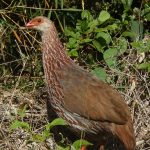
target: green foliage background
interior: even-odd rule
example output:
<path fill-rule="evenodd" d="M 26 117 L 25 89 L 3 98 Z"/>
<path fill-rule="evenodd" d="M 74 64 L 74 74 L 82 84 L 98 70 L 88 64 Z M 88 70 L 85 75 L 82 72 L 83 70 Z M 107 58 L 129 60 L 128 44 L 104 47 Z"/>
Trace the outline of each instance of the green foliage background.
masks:
<path fill-rule="evenodd" d="M 76 1 L 58 0 L 52 1 L 48 0 L 42 1 L 14 0 L 5 2 L 1 0 L 0 13 L 1 49 L 0 62 L 1 64 L 0 73 L 4 78 L 7 74 L 16 76 L 20 74 L 35 77 L 39 77 L 43 76 L 41 64 L 41 56 L 40 48 L 37 40 L 41 41 L 38 34 L 35 33 L 31 35 L 31 33 L 20 29 L 20 26 L 24 26 L 27 21 L 36 16 L 41 15 L 47 16 L 55 22 L 63 43 L 64 41 L 69 54 L 73 59 L 77 59 L 80 64 L 91 69 L 104 80 L 106 80 L 107 69 L 115 69 L 121 72 L 126 63 L 118 61 L 121 59 L 132 51 L 135 55 L 143 53 L 147 56 L 150 48 L 150 44 L 149 35 L 150 7 L 148 1 L 136 1 L 128 0 L 106 1 L 101 2 L 97 1 L 87 1 L 89 0 Z M 140 62 L 136 62 L 134 65 L 136 69 L 141 69 L 148 72 L 150 71 L 150 64 L 148 58 L 146 57 Z M 39 86 L 42 84 L 39 80 Z"/>

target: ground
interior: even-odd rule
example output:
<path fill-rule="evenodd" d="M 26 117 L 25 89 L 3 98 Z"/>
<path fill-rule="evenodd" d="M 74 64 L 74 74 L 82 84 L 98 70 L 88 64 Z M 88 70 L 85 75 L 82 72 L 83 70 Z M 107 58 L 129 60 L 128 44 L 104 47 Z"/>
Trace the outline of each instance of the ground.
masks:
<path fill-rule="evenodd" d="M 46 101 L 48 97 L 45 86 L 40 88 L 35 90 L 35 89 L 29 92 L 24 92 L 17 88 L 17 86 L 13 86 L 16 87 L 8 90 L 2 88 L 0 90 L 0 150 L 20 150 L 18 149 L 24 150 L 28 150 L 32 149 L 37 150 L 45 150 L 49 147 L 55 147 L 55 143 L 53 140 L 52 136 L 43 142 L 31 141 L 31 133 L 22 128 L 18 128 L 12 131 L 10 129 L 11 124 L 15 120 L 21 120 L 28 123 L 31 127 L 32 133 L 37 134 L 41 133 L 44 129 L 46 124 L 48 123 L 46 105 Z M 150 129 L 149 122 L 150 108 L 148 99 L 141 99 L 142 91 L 150 90 L 145 83 L 143 87 L 137 85 L 137 81 L 132 80 L 131 84 L 129 86 L 122 95 L 123 95 L 130 108 L 132 117 L 134 122 L 135 135 L 136 135 L 137 150 L 146 150 L 150 149 Z M 26 104 L 26 110 L 22 119 L 18 113 L 18 110 L 23 108 Z M 141 86 L 141 82 L 144 83 L 141 77 L 139 83 Z"/>

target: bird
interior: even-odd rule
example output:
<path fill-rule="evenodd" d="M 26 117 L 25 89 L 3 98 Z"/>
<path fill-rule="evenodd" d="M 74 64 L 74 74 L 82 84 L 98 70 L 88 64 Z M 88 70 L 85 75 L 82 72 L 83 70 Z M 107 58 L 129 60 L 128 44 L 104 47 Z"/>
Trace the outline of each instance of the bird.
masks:
<path fill-rule="evenodd" d="M 46 84 L 49 96 L 49 100 L 53 110 L 56 112 L 57 116 L 65 120 L 67 123 L 71 132 L 78 136 L 91 142 L 94 143 L 96 148 L 89 148 L 84 146 L 80 149 L 85 150 L 85 149 L 98 150 L 106 149 L 123 150 L 135 150 L 136 145 L 133 124 L 130 111 L 128 106 L 123 98 L 119 92 L 110 85 L 102 81 L 97 77 L 77 64 L 68 56 L 67 51 L 60 40 L 57 30 L 53 22 L 49 18 L 42 16 L 37 16 L 29 21 L 25 26 L 28 30 L 33 29 L 39 31 L 41 34 L 41 44 L 43 65 L 45 77 Z M 111 148 L 109 148 L 109 144 L 111 144 Z"/>

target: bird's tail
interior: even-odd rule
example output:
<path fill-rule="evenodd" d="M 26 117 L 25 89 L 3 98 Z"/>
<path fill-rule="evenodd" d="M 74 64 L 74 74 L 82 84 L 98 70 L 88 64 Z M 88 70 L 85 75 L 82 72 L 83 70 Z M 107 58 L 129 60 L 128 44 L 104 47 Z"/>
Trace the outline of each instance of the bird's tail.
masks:
<path fill-rule="evenodd" d="M 114 132 L 120 140 L 124 145 L 126 149 L 127 150 L 135 150 L 135 147 L 136 145 L 134 131 L 132 121 L 130 120 L 129 122 L 124 125 L 115 125 L 114 130 L 113 128 Z"/>

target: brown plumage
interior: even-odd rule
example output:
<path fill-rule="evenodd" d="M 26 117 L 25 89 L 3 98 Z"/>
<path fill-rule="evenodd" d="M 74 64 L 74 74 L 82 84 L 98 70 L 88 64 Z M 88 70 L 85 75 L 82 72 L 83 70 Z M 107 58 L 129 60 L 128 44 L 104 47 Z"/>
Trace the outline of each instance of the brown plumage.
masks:
<path fill-rule="evenodd" d="M 66 120 L 69 125 L 71 130 L 80 136 L 84 132 L 84 138 L 94 143 L 99 145 L 100 150 L 102 144 L 105 148 L 110 147 L 107 145 L 112 144 L 110 149 L 131 150 L 135 150 L 135 138 L 133 129 L 133 125 L 131 120 L 129 108 L 119 93 L 110 86 L 103 82 L 93 75 L 80 67 L 73 62 L 67 55 L 65 50 L 60 41 L 55 27 L 53 23 L 48 19 L 42 16 L 40 16 L 31 20 L 26 26 L 28 28 L 35 29 L 41 31 L 42 33 L 43 64 L 47 86 L 50 98 L 50 102 L 57 115 L 62 118 Z"/>

